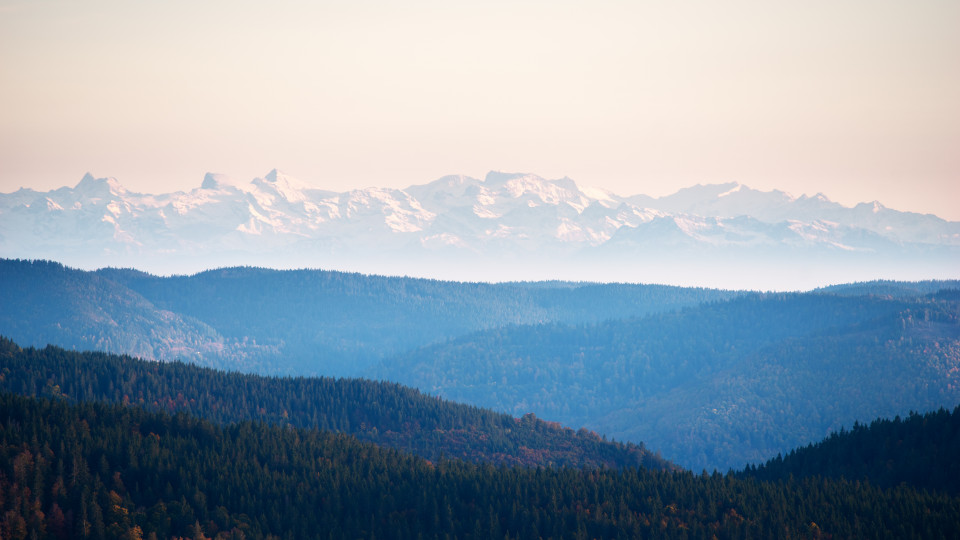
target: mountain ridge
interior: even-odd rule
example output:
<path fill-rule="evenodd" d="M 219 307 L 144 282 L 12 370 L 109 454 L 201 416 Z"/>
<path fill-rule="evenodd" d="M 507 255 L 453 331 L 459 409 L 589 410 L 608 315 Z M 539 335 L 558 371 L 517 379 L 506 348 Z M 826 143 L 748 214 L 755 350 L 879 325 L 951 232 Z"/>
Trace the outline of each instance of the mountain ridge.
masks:
<path fill-rule="evenodd" d="M 650 285 L 614 284 L 457 283 L 423 279 L 365 275 L 323 270 L 278 270 L 254 267 L 225 267 L 188 275 L 159 277 L 138 270 L 107 268 L 92 272 L 75 269 L 50 261 L 0 260 L 0 331 L 22 344 L 40 346 L 50 344 L 79 349 L 96 349 L 162 360 L 184 359 L 206 365 L 244 371 L 305 374 L 358 375 L 358 370 L 394 352 L 447 339 L 479 329 L 514 324 L 554 321 L 577 322 L 623 317 L 671 309 L 741 294 L 729 291 Z"/>
<path fill-rule="evenodd" d="M 528 415 L 519 418 L 442 400 L 394 383 L 355 379 L 315 377 L 267 377 L 208 369 L 178 362 L 154 362 L 95 352 L 75 352 L 52 346 L 41 349 L 22 348 L 0 334 L 0 391 L 38 397 L 45 396 L 72 402 L 106 402 L 130 404 L 154 410 L 181 411 L 221 424 L 249 421 L 259 421 L 286 427 L 313 428 L 343 433 L 386 447 L 401 450 L 432 460 L 455 458 L 473 462 L 530 466 L 609 467 L 617 468 L 634 467 L 674 470 L 678 468 L 640 445 L 613 443 L 588 430 L 575 430 Z"/>
<path fill-rule="evenodd" d="M 128 191 L 116 180 L 86 174 L 76 186 L 44 192 L 25 190 L 0 195 L 0 256 L 32 259 L 53 259 L 84 268 L 137 266 L 159 274 L 184 273 L 216 266 L 326 267 L 341 270 L 465 280 L 543 280 L 638 281 L 733 288 L 794 289 L 883 277 L 908 280 L 955 277 L 960 263 L 960 224 L 933 216 L 889 209 L 874 201 L 847 208 L 821 195 L 794 197 L 782 191 L 760 191 L 738 183 L 693 186 L 659 198 L 642 195 L 622 196 L 604 190 L 583 188 L 570 178 L 549 180 L 533 174 L 491 171 L 483 180 L 455 174 L 402 189 L 371 187 L 340 192 L 318 188 L 274 169 L 246 184 L 209 172 L 196 189 L 145 195 Z M 716 271 L 699 275 L 684 265 L 697 260 Z M 742 276 L 751 263 L 737 263 L 737 258 L 753 261 L 762 269 L 748 279 Z"/>
<path fill-rule="evenodd" d="M 960 496 L 960 461 L 956 460 L 960 452 L 960 405 L 951 410 L 942 408 L 923 414 L 912 411 L 905 417 L 883 418 L 874 420 L 868 424 L 855 422 L 850 430 L 842 429 L 823 440 L 804 447 L 796 448 L 759 466 L 749 466 L 740 474 L 768 481 L 785 480 L 789 477 L 826 477 L 865 481 L 882 488 L 891 488 L 898 485 L 909 485 L 916 488 L 943 492 L 953 496 Z"/>

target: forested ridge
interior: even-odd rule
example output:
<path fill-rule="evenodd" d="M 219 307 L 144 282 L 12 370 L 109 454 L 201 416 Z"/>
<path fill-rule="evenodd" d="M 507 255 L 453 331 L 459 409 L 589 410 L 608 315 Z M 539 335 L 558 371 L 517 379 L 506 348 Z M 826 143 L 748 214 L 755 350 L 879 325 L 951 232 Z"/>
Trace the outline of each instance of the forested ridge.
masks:
<path fill-rule="evenodd" d="M 850 430 L 842 429 L 820 442 L 796 449 L 756 467 L 748 467 L 743 473 L 762 480 L 780 480 L 792 477 L 810 477 L 819 476 L 868 481 L 878 487 L 892 487 L 902 484 L 956 496 L 960 495 L 960 405 L 952 410 L 941 409 L 923 414 L 913 412 L 904 418 L 878 419 L 866 424 L 856 422 Z"/>
<path fill-rule="evenodd" d="M 740 292 L 655 285 L 548 282 L 540 283 L 467 283 L 315 270 L 277 270 L 247 267 L 213 269 L 190 276 L 157 277 L 133 269 L 104 269 L 94 272 L 72 269 L 54 262 L 0 259 L 0 333 L 24 345 L 41 346 L 52 344 L 79 350 L 98 350 L 164 360 L 178 359 L 217 368 L 267 374 L 357 376 L 377 361 L 412 348 L 443 341 L 479 330 L 515 324 L 551 322 L 580 323 L 654 313 L 736 296 Z"/>
<path fill-rule="evenodd" d="M 671 538 L 952 538 L 960 534 L 960 498 L 900 486 L 886 490 L 864 482 L 818 478 L 763 482 L 751 478 L 635 469 L 596 469 L 495 467 L 445 459 L 433 462 L 329 432 L 249 422 L 221 426 L 180 413 L 176 415 L 105 403 L 70 403 L 61 399 L 38 399 L 2 393 L 0 397 L 0 531 L 3 538 Z"/>
<path fill-rule="evenodd" d="M 372 376 L 392 380 L 452 399 L 514 413 L 526 411 L 570 425 L 583 425 L 621 440 L 641 440 L 686 467 L 725 470 L 763 461 L 792 448 L 819 440 L 853 421 L 935 409 L 960 403 L 960 299 L 954 289 L 918 296 L 865 295 L 854 296 L 819 293 L 752 294 L 669 313 L 583 325 L 549 324 L 488 330 L 403 354 L 382 363 Z"/>
<path fill-rule="evenodd" d="M 365 380 L 316 377 L 279 378 L 219 371 L 178 362 L 160 363 L 94 352 L 78 353 L 51 346 L 42 349 L 22 348 L 0 335 L 0 390 L 31 396 L 45 396 L 79 402 L 103 401 L 137 405 L 154 410 L 186 412 L 221 424 L 254 419 L 276 425 L 313 428 L 353 434 L 359 439 L 415 453 L 435 461 L 442 456 L 480 462 L 515 464 L 528 466 L 627 467 L 672 468 L 670 464 L 641 445 L 610 442 L 584 428 L 577 431 L 528 415 L 518 418 L 471 406 L 446 401 L 394 383 Z"/>
<path fill-rule="evenodd" d="M 818 288 L 814 292 L 826 292 L 832 294 L 850 296 L 875 296 L 895 298 L 907 298 L 932 294 L 945 290 L 960 290 L 960 280 L 932 280 L 911 282 L 891 280 L 875 280 L 871 281 L 839 284 Z"/>

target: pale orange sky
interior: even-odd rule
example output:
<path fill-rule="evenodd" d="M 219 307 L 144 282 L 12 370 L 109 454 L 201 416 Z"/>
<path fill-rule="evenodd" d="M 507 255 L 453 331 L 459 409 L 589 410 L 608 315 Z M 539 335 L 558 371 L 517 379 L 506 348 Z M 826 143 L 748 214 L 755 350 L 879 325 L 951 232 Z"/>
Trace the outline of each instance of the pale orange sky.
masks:
<path fill-rule="evenodd" d="M 369 186 L 406 187 L 453 173 L 482 177 L 488 170 L 525 171 L 552 178 L 565 176 L 621 194 L 662 195 L 696 183 L 739 181 L 759 189 L 783 189 L 796 195 L 822 192 L 844 205 L 876 199 L 891 207 L 960 220 L 960 6 L 956 0 L 911 0 L 663 2 L 455 1 L 185 2 L 0 0 L 0 192 L 26 187 L 42 190 L 76 184 L 85 172 L 117 178 L 131 190 L 154 193 L 198 187 L 205 171 L 224 172 L 243 182 L 277 168 L 320 187 L 337 190 Z"/>

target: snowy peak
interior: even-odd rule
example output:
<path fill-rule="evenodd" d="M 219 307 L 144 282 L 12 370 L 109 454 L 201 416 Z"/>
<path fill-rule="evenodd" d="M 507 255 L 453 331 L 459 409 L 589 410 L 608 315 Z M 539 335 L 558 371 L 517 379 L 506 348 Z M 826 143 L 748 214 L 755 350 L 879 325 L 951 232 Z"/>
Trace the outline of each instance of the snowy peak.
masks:
<path fill-rule="evenodd" d="M 219 175 L 207 172 L 205 175 L 200 187 L 203 189 L 213 190 L 220 189 L 220 183 L 217 178 Z"/>
<path fill-rule="evenodd" d="M 409 186 L 403 190 L 426 208 L 434 212 L 448 212 L 456 208 L 470 207 L 475 206 L 486 191 L 481 181 L 472 177 L 461 175 L 448 175 L 427 184 Z"/>
<path fill-rule="evenodd" d="M 499 171 L 490 171 L 485 175 L 484 184 L 488 187 L 495 188 L 511 180 L 524 177 L 529 175 L 526 173 L 506 173 Z"/>
<path fill-rule="evenodd" d="M 485 176 L 484 186 L 492 191 L 508 193 L 515 198 L 527 193 L 532 193 L 536 194 L 550 192 L 556 192 L 570 190 L 577 191 L 576 183 L 567 178 L 559 180 L 548 180 L 534 174 L 524 173 L 504 173 L 496 171 L 491 171 Z"/>
<path fill-rule="evenodd" d="M 530 207 L 545 205 L 551 206 L 566 205 L 570 206 L 581 212 L 595 200 L 587 196 L 572 179 L 566 177 L 555 180 L 547 180 L 537 175 L 524 173 L 505 173 L 492 171 L 487 174 L 483 185 L 495 196 L 517 200 Z"/>
<path fill-rule="evenodd" d="M 830 200 L 827 196 L 819 192 L 812 196 L 809 196 L 805 194 L 793 200 L 799 205 L 810 208 L 837 208 L 843 206 Z"/>
<path fill-rule="evenodd" d="M 707 203 L 711 203 L 722 196 L 734 193 L 743 187 L 739 184 L 731 181 L 731 183 L 715 184 L 699 184 L 686 188 L 681 189 L 670 195 L 659 198 L 658 202 L 661 208 L 672 210 L 681 211 Z"/>
<path fill-rule="evenodd" d="M 103 197 L 111 195 L 122 195 L 128 192 L 115 178 L 95 178 L 91 173 L 87 172 L 73 190 L 80 194 L 90 197 Z"/>
<path fill-rule="evenodd" d="M 212 173 L 208 172 L 205 175 L 200 189 L 215 190 L 219 190 L 227 188 L 238 188 L 238 184 L 225 174 Z"/>
<path fill-rule="evenodd" d="M 261 186 L 276 186 L 277 188 L 292 189 L 305 191 L 315 189 L 315 188 L 306 182 L 296 178 L 276 169 L 273 169 L 262 177 L 255 178 L 251 183 Z"/>
<path fill-rule="evenodd" d="M 455 197 L 460 197 L 472 193 L 476 193 L 482 184 L 480 180 L 468 176 L 460 175 L 448 175 L 426 184 L 409 186 L 403 190 L 418 198 L 433 198 L 438 196 L 442 198 Z"/>
<path fill-rule="evenodd" d="M 860 211 L 872 213 L 877 214 L 887 210 L 885 206 L 878 201 L 873 201 L 868 203 L 866 202 L 856 205 L 855 209 Z"/>
<path fill-rule="evenodd" d="M 657 208 L 665 211 L 691 213 L 701 215 L 722 215 L 731 216 L 756 214 L 755 209 L 760 210 L 784 205 L 793 201 L 792 197 L 785 193 L 777 190 L 767 192 L 756 190 L 736 182 L 731 183 L 698 185 L 680 190 L 673 194 L 659 198 L 653 204 Z"/>
<path fill-rule="evenodd" d="M 278 169 L 274 168 L 262 178 L 267 181 L 275 184 L 279 182 L 289 184 L 296 181 L 293 178 L 279 171 Z"/>
<path fill-rule="evenodd" d="M 734 187 L 716 196 L 719 198 L 726 197 L 736 193 L 742 190 L 745 186 L 739 183 L 734 183 Z"/>
<path fill-rule="evenodd" d="M 277 196 L 289 202 L 302 202 L 308 199 L 305 192 L 315 189 L 307 183 L 287 175 L 273 168 L 268 174 L 261 178 L 257 178 L 252 181 L 252 184 L 262 191 L 269 194 Z"/>
<path fill-rule="evenodd" d="M 453 193 L 461 193 L 470 187 L 477 186 L 480 184 L 480 180 L 464 175 L 447 175 L 431 182 L 427 184 L 409 186 L 404 191 L 438 192 Z"/>

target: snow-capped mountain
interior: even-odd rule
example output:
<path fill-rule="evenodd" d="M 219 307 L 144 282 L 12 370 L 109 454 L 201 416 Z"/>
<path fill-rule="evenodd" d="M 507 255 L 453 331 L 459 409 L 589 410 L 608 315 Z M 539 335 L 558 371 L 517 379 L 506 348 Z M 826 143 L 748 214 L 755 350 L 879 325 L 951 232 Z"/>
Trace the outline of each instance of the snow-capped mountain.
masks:
<path fill-rule="evenodd" d="M 622 197 L 604 190 L 583 188 L 569 178 L 548 180 L 532 174 L 490 173 L 483 179 L 452 175 L 404 189 L 368 188 L 340 193 L 322 190 L 275 170 L 246 184 L 217 174 L 207 174 L 195 190 L 163 194 L 130 193 L 116 179 L 85 175 L 76 186 L 43 193 L 27 189 L 0 195 L 0 257 L 52 259 L 80 267 L 130 266 L 162 273 L 189 272 L 212 266 L 251 264 L 276 267 L 306 266 L 460 279 L 567 279 L 653 281 L 761 288 L 796 288 L 839 279 L 956 277 L 960 268 L 960 224 L 929 215 L 895 211 L 874 202 L 846 208 L 823 195 L 795 197 L 780 191 L 759 191 L 737 183 L 692 186 L 660 199 L 641 195 Z M 790 276 L 807 275 L 809 283 L 790 281 Z"/>

